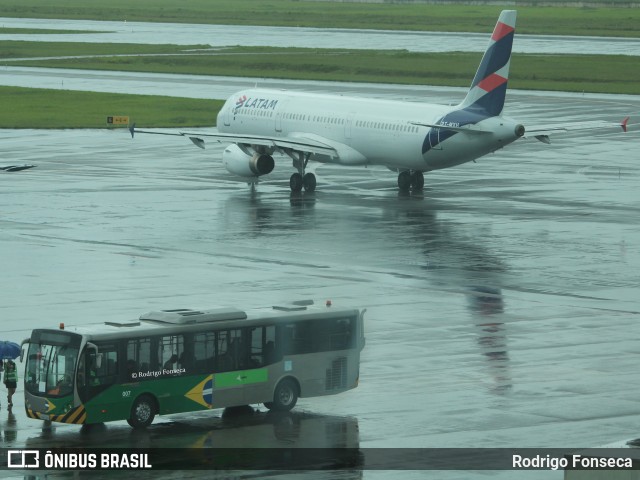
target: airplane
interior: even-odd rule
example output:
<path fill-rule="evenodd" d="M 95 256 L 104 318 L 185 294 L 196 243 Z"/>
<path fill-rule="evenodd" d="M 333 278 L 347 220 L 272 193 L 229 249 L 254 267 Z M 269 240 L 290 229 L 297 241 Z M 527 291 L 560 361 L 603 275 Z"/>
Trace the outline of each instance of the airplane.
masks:
<path fill-rule="evenodd" d="M 186 136 L 198 147 L 205 148 L 204 136 L 220 143 L 229 143 L 222 155 L 222 161 L 227 170 L 246 179 L 253 184 L 261 177 L 272 172 L 275 166 L 274 154 L 291 159 L 296 172 L 290 176 L 291 192 L 315 191 L 317 182 L 314 173 L 305 171 L 309 161 L 352 166 L 382 165 L 398 173 L 397 181 L 400 191 L 419 190 L 423 189 L 425 172 L 457 166 L 496 151 L 525 136 L 531 136 L 545 143 L 550 143 L 549 134 L 578 129 L 620 126 L 626 131 L 628 118 L 617 124 L 599 121 L 528 127 L 503 115 L 516 17 L 516 10 L 503 10 L 500 15 L 469 90 L 460 104 L 455 106 L 366 98 L 254 88 L 237 92 L 227 100 L 217 116 L 217 133 L 173 133 L 139 130 L 134 125 L 129 129 L 133 138 L 135 132 Z"/>

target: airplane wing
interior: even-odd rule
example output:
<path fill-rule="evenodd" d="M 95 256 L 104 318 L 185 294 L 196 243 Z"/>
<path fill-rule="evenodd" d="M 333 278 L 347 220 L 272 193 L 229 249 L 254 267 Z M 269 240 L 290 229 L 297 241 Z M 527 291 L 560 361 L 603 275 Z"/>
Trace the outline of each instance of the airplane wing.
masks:
<path fill-rule="evenodd" d="M 135 133 L 179 136 L 188 137 L 197 147 L 205 149 L 205 141 L 203 137 L 209 138 L 219 143 L 233 143 L 250 146 L 257 145 L 276 148 L 284 153 L 288 151 L 293 151 L 305 153 L 326 155 L 332 157 L 339 157 L 336 147 L 330 144 L 329 140 L 326 144 L 319 136 L 303 135 L 291 135 L 283 137 L 274 137 L 258 135 L 232 134 L 214 132 L 210 133 L 168 132 L 135 129 L 135 124 L 129 129 L 133 138 Z"/>
<path fill-rule="evenodd" d="M 579 130 L 599 129 L 604 128 L 621 127 L 626 133 L 629 117 L 627 117 L 618 123 L 596 120 L 594 121 L 558 124 L 549 124 L 538 126 L 527 126 L 525 129 L 525 133 L 524 138 L 533 137 L 542 142 L 549 144 L 550 142 L 549 135 L 553 134 Z"/>

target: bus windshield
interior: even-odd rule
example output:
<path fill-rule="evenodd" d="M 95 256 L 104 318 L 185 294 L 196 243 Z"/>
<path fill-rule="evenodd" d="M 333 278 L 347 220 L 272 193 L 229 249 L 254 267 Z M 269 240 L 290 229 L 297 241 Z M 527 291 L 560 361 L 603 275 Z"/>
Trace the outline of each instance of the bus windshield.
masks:
<path fill-rule="evenodd" d="M 30 343 L 26 367 L 25 389 L 32 394 L 39 396 L 45 395 L 64 396 L 73 393 L 73 382 L 75 366 L 78 359 L 78 348 L 71 345 L 53 345 L 42 343 Z"/>

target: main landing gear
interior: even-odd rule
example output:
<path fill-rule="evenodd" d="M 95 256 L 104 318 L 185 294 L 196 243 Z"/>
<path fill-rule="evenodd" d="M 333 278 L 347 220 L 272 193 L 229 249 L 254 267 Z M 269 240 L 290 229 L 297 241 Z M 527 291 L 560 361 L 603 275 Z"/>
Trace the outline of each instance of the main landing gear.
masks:
<path fill-rule="evenodd" d="M 293 173 L 290 178 L 290 187 L 292 192 L 300 192 L 304 187 L 304 191 L 311 192 L 315 191 L 316 185 L 317 184 L 315 175 L 312 173 L 307 173 L 303 175 L 299 173 Z"/>
<path fill-rule="evenodd" d="M 298 172 L 291 175 L 290 180 L 290 190 L 295 193 L 300 192 L 303 188 L 307 192 L 314 192 L 317 184 L 315 175 L 312 173 L 305 173 L 305 169 L 310 157 L 311 153 L 304 153 L 300 152 L 297 158 L 294 157 L 293 162 L 293 166 L 298 169 Z"/>
<path fill-rule="evenodd" d="M 411 171 L 407 170 L 399 173 L 398 176 L 398 187 L 401 192 L 408 192 L 410 189 L 414 191 L 419 191 L 423 189 L 424 185 L 424 177 L 422 171 Z"/>

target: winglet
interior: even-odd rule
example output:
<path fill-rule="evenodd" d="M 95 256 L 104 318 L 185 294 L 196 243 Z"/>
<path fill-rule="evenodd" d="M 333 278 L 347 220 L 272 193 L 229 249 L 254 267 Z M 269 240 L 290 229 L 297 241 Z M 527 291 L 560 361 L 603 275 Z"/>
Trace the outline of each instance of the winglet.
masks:
<path fill-rule="evenodd" d="M 133 123 L 129 128 L 130 134 L 131 132 L 131 137 L 134 138 L 135 129 L 135 125 L 137 124 Z"/>
<path fill-rule="evenodd" d="M 620 124 L 624 132 L 627 132 L 627 126 L 629 119 L 629 117 L 624 118 Z"/>

